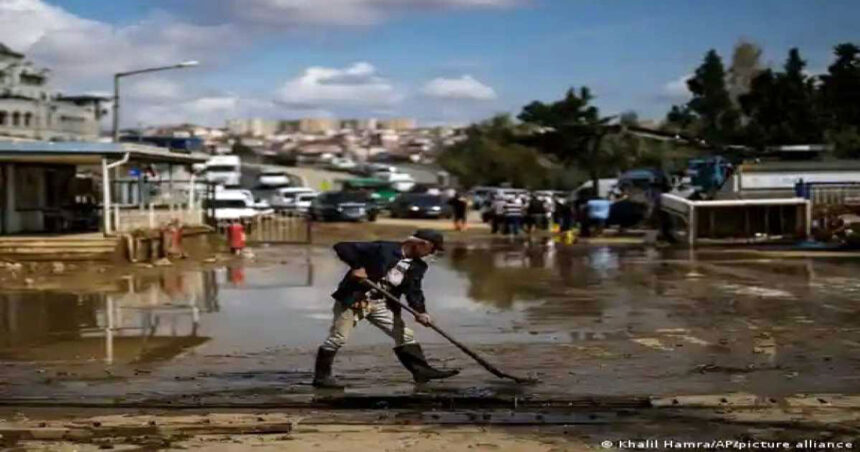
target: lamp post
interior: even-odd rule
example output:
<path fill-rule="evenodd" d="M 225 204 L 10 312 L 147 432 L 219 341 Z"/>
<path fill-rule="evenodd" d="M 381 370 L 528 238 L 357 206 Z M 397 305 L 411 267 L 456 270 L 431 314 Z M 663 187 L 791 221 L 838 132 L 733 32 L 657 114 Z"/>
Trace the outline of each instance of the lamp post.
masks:
<path fill-rule="evenodd" d="M 187 61 L 174 65 L 150 68 L 118 73 L 117 72 L 114 76 L 113 121 L 113 142 L 119 142 L 119 107 L 120 91 L 119 86 L 120 78 L 130 76 L 146 73 L 192 67 L 200 65 L 198 61 Z"/>

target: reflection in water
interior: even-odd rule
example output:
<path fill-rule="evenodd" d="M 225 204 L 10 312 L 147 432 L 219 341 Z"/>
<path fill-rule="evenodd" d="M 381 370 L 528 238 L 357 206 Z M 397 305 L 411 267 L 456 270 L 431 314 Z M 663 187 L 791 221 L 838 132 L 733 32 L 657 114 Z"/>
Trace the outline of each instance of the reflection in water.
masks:
<path fill-rule="evenodd" d="M 209 339 L 198 335 L 201 313 L 218 312 L 218 293 L 214 272 L 167 272 L 154 279 L 126 279 L 126 290 L 121 293 L 76 295 L 57 293 L 28 293 L 0 294 L 0 355 L 3 359 L 21 361 L 76 361 L 103 360 L 108 363 L 121 362 L 145 362 L 172 358 L 187 348 L 204 343 Z"/>
<path fill-rule="evenodd" d="M 748 325 L 791 324 L 799 319 L 827 319 L 855 312 L 848 305 L 860 288 L 851 265 L 800 261 L 762 263 L 724 255 L 691 259 L 686 251 L 617 247 L 559 246 L 548 240 L 516 242 L 493 240 L 451 245 L 448 253 L 429 271 L 425 286 L 431 313 L 458 337 L 481 344 L 558 340 L 581 342 L 618 339 L 657 331 L 701 329 L 711 331 L 711 344 L 729 328 L 747 329 Z M 196 271 L 165 270 L 158 276 L 122 279 L 122 290 L 104 294 L 32 293 L 0 293 L 0 360 L 135 363 L 168 360 L 204 343 L 198 354 L 205 356 L 231 356 L 271 349 L 314 347 L 323 339 L 331 317 L 331 293 L 346 269 L 329 248 L 273 248 L 266 251 L 281 263 L 248 266 L 240 260 L 218 270 Z M 371 329 L 361 328 L 351 346 L 387 343 L 388 339 Z M 423 343 L 441 339 L 429 332 L 421 337 Z M 694 266 L 703 276 L 692 279 L 686 276 Z M 723 320 L 719 331 L 712 331 L 715 318 Z"/>
<path fill-rule="evenodd" d="M 601 308 L 597 304 L 597 296 L 611 286 L 607 281 L 614 277 L 620 266 L 619 260 L 624 252 L 606 247 L 598 248 L 563 248 L 559 250 L 552 240 L 526 241 L 522 246 L 513 246 L 507 242 L 492 242 L 482 247 L 460 245 L 453 247 L 451 254 L 451 267 L 465 276 L 469 284 L 468 295 L 475 301 L 492 305 L 497 308 L 510 309 L 517 302 L 541 302 L 544 309 L 554 302 L 562 302 L 569 306 L 575 303 L 582 311 L 599 312 Z M 526 311 L 537 312 L 543 308 L 530 303 Z"/>
<path fill-rule="evenodd" d="M 245 282 L 245 273 L 244 268 L 237 266 L 229 266 L 227 269 L 229 283 L 235 286 L 243 286 Z"/>

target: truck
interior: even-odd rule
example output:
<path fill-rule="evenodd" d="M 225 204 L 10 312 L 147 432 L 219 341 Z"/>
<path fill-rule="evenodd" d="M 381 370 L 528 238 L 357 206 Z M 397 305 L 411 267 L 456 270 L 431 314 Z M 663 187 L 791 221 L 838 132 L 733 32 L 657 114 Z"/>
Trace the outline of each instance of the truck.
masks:
<path fill-rule="evenodd" d="M 241 181 L 241 161 L 238 155 L 223 155 L 221 156 L 214 156 L 207 161 L 205 165 L 205 177 L 207 182 L 224 186 L 229 187 L 239 186 Z"/>

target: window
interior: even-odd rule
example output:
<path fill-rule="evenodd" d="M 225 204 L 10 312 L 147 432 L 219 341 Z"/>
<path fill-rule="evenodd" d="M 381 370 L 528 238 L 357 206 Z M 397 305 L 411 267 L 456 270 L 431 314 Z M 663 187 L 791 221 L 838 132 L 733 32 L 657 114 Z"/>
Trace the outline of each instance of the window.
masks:
<path fill-rule="evenodd" d="M 204 201 L 204 208 L 208 209 L 212 208 L 217 209 L 239 209 L 248 207 L 246 201 L 242 200 L 222 200 L 216 199 L 214 200 L 208 199 Z"/>
<path fill-rule="evenodd" d="M 5 126 L 7 122 L 7 115 L 8 115 L 6 111 L 0 111 L 0 126 Z"/>
<path fill-rule="evenodd" d="M 12 126 L 19 126 L 20 124 L 20 113 L 18 112 L 14 112 L 12 115 Z"/>
<path fill-rule="evenodd" d="M 31 127 L 32 121 L 32 117 L 33 117 L 32 113 L 28 112 L 24 114 L 24 126 L 27 127 Z"/>
<path fill-rule="evenodd" d="M 43 168 L 32 166 L 17 166 L 15 174 L 15 188 L 16 198 L 15 205 L 18 210 L 26 210 L 39 209 L 44 207 L 44 201 L 41 197 L 40 185 L 45 180 Z"/>

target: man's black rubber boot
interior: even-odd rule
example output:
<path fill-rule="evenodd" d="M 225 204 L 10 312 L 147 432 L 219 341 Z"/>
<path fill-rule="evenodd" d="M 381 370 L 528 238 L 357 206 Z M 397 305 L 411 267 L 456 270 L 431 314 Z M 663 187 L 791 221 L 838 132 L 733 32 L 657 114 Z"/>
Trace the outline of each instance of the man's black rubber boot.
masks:
<path fill-rule="evenodd" d="M 408 344 L 393 348 L 394 352 L 403 365 L 411 372 L 416 383 L 425 383 L 431 380 L 448 378 L 459 374 L 459 370 L 439 370 L 432 367 L 427 362 L 422 350 L 419 344 Z"/>
<path fill-rule="evenodd" d="M 321 347 L 318 350 L 315 366 L 315 374 L 313 382 L 313 386 L 319 388 L 343 389 L 343 388 L 332 375 L 332 366 L 336 351 L 328 350 Z"/>

